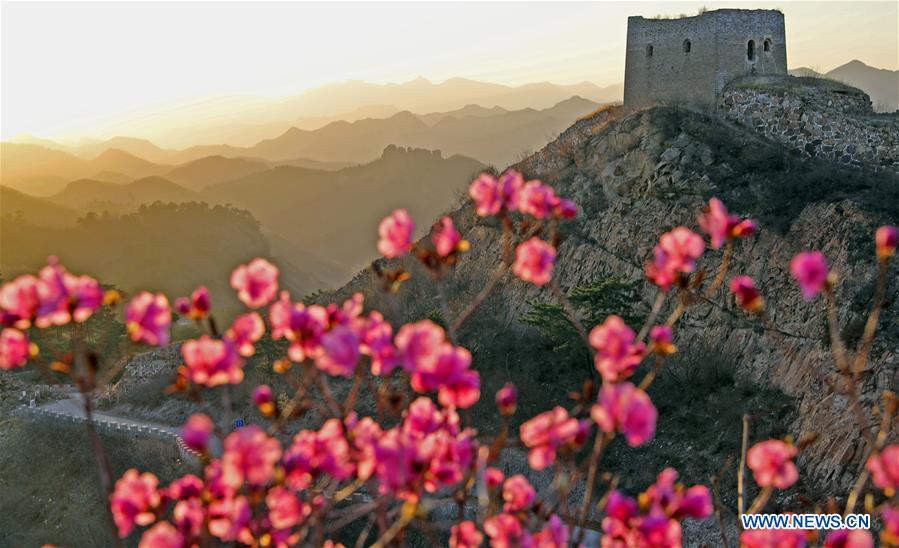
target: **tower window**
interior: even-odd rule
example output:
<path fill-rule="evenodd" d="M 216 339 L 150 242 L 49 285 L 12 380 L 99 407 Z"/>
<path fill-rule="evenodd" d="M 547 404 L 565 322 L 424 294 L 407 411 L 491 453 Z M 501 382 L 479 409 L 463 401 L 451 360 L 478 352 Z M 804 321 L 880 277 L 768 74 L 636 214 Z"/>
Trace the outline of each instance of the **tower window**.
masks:
<path fill-rule="evenodd" d="M 691 51 L 691 41 L 688 39 L 683 42 L 683 52 L 688 53 Z"/>
<path fill-rule="evenodd" d="M 747 58 L 750 62 L 755 60 L 755 44 L 754 40 L 749 40 L 747 46 Z"/>
<path fill-rule="evenodd" d="M 766 52 L 770 52 L 771 45 L 771 41 L 770 39 L 766 39 L 763 43 L 763 50 Z"/>
<path fill-rule="evenodd" d="M 648 57 L 652 57 L 653 55 L 653 45 L 649 44 L 646 48 L 646 56 Z"/>

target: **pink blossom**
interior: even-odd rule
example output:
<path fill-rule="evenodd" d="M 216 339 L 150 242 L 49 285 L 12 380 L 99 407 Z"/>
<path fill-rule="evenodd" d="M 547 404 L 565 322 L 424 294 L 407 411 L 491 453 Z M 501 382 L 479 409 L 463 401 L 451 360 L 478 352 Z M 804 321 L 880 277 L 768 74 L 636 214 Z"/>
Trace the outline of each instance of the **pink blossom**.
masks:
<path fill-rule="evenodd" d="M 361 332 L 360 353 L 371 357 L 371 370 L 373 375 L 388 375 L 398 364 L 397 353 L 393 343 L 393 328 L 378 311 L 372 311 L 364 323 Z"/>
<path fill-rule="evenodd" d="M 748 312 L 757 313 L 761 311 L 764 307 L 764 300 L 750 276 L 735 276 L 731 281 L 730 287 L 731 291 L 735 296 L 739 305 Z"/>
<path fill-rule="evenodd" d="M 835 530 L 828 534 L 824 543 L 824 548 L 872 548 L 874 545 L 873 537 L 869 531 L 859 529 L 853 530 L 843 529 L 841 530 Z"/>
<path fill-rule="evenodd" d="M 807 531 L 796 529 L 752 529 L 741 532 L 740 543 L 741 548 L 802 548 L 806 546 L 807 538 Z"/>
<path fill-rule="evenodd" d="M 469 195 L 475 201 L 477 215 L 484 217 L 494 215 L 498 213 L 503 205 L 497 187 L 497 181 L 495 177 L 487 173 L 483 173 L 472 182 L 469 188 Z"/>
<path fill-rule="evenodd" d="M 206 516 L 206 510 L 203 503 L 198 496 L 176 501 L 172 514 L 172 519 L 180 532 L 189 537 L 194 538 L 199 537 L 203 530 Z"/>
<path fill-rule="evenodd" d="M 568 412 L 559 405 L 551 410 L 540 414 L 521 425 L 520 430 L 520 437 L 522 442 L 529 450 L 528 460 L 531 467 L 536 470 L 542 470 L 554 463 L 558 449 L 565 446 L 576 447 L 583 444 L 589 431 L 589 422 L 581 421 L 569 416 Z"/>
<path fill-rule="evenodd" d="M 616 315 L 611 315 L 600 325 L 594 327 L 589 334 L 589 343 L 597 351 L 594 358 L 595 366 L 606 382 L 615 382 L 630 377 L 644 356 L 646 345 L 641 342 L 635 342 L 636 335 L 624 322 L 622 318 Z"/>
<path fill-rule="evenodd" d="M 277 340 L 283 338 L 291 342 L 288 352 L 289 359 L 298 363 L 308 358 L 314 358 L 320 351 L 321 337 L 328 326 L 328 312 L 324 307 L 317 305 L 306 306 L 301 303 L 291 304 L 288 293 L 282 292 L 279 300 L 272 304 L 269 310 L 269 315 L 272 331 L 272 339 Z"/>
<path fill-rule="evenodd" d="M 39 291 L 39 281 L 37 277 L 30 275 L 22 275 L 7 283 L 0 286 L 0 324 L 8 326 L 14 326 L 20 329 L 27 329 L 36 315 L 40 304 Z"/>
<path fill-rule="evenodd" d="M 226 384 L 239 384 L 244 378 L 243 361 L 238 354 L 231 340 L 217 340 L 203 334 L 199 339 L 189 340 L 184 343 L 181 348 L 181 353 L 187 368 L 187 379 L 195 384 L 210 387 Z"/>
<path fill-rule="evenodd" d="M 793 257 L 790 266 L 791 273 L 800 285 L 803 297 L 807 300 L 810 300 L 823 290 L 826 284 L 828 276 L 828 266 L 825 258 L 823 254 L 817 251 L 810 252 L 802 252 Z"/>
<path fill-rule="evenodd" d="M 878 228 L 875 234 L 875 240 L 877 253 L 877 257 L 882 261 L 887 259 L 894 254 L 897 246 L 897 238 L 899 238 L 899 229 L 894 226 L 886 225 Z"/>
<path fill-rule="evenodd" d="M 554 209 L 554 214 L 558 217 L 565 219 L 572 219 L 576 217 L 578 213 L 578 206 L 571 200 L 563 198 L 559 200 Z"/>
<path fill-rule="evenodd" d="M 792 485 L 798 478 L 798 469 L 792 460 L 797 454 L 796 447 L 779 440 L 768 440 L 752 446 L 747 453 L 747 465 L 753 472 L 756 483 L 762 487 L 772 487 L 780 489 L 784 489 Z"/>
<path fill-rule="evenodd" d="M 116 481 L 114 491 L 110 496 L 110 509 L 120 537 L 127 537 L 131 532 L 135 525 L 144 526 L 151 524 L 156 520 L 155 510 L 160 502 L 160 496 L 157 491 L 158 479 L 154 474 L 148 472 L 141 474 L 133 468 L 125 472 L 121 478 Z"/>
<path fill-rule="evenodd" d="M 177 501 L 200 497 L 204 488 L 203 480 L 192 474 L 188 474 L 173 481 L 165 491 L 168 498 Z"/>
<path fill-rule="evenodd" d="M 230 285 L 235 290 L 240 301 L 250 308 L 259 308 L 271 302 L 276 296 L 278 292 L 278 284 L 279 268 L 262 258 L 255 258 L 248 264 L 238 266 L 232 273 L 230 279 Z"/>
<path fill-rule="evenodd" d="M 700 236 L 686 227 L 680 226 L 662 235 L 658 244 L 653 251 L 654 260 L 646 265 L 646 274 L 648 279 L 665 290 L 678 280 L 681 273 L 690 273 L 694 271 L 696 261 L 702 254 L 704 250 L 704 242 Z"/>
<path fill-rule="evenodd" d="M 516 517 L 507 513 L 501 513 L 487 519 L 484 523 L 484 530 L 490 539 L 490 546 L 494 548 L 529 548 L 533 545 L 533 540 L 530 534 Z"/>
<path fill-rule="evenodd" d="M 54 325 L 63 325 L 74 319 L 77 322 L 84 322 L 102 305 L 103 297 L 103 291 L 98 281 L 86 275 L 76 276 L 68 272 L 58 261 L 55 257 L 49 257 L 48 265 L 41 269 L 37 286 L 37 291 L 39 302 L 35 322 L 38 327 L 45 328 Z"/>
<path fill-rule="evenodd" d="M 514 414 L 517 406 L 517 389 L 513 383 L 506 383 L 496 394 L 495 398 L 496 404 L 502 415 L 508 416 Z"/>
<path fill-rule="evenodd" d="M 185 539 L 171 523 L 162 521 L 145 531 L 141 538 L 137 548 L 180 548 L 186 545 Z"/>
<path fill-rule="evenodd" d="M 701 229 L 710 236 L 712 247 L 718 249 L 728 240 L 738 237 L 744 237 L 753 234 L 757 228 L 753 220 L 741 220 L 737 215 L 730 215 L 722 202 L 716 198 L 711 198 L 708 205 L 698 219 Z"/>
<path fill-rule="evenodd" d="M 269 511 L 268 517 L 272 525 L 276 529 L 284 529 L 291 528 L 302 523 L 307 516 L 311 513 L 311 507 L 301 502 L 297 496 L 290 490 L 281 486 L 276 486 L 268 491 L 265 501 Z"/>
<path fill-rule="evenodd" d="M 211 307 L 209 293 L 206 286 L 199 286 L 194 290 L 189 298 L 185 297 L 179 297 L 175 302 L 175 307 L 178 313 L 191 319 L 198 320 L 205 318 L 209 314 Z"/>
<path fill-rule="evenodd" d="M 402 256 L 412 248 L 415 224 L 407 210 L 403 209 L 397 209 L 381 221 L 378 228 L 379 239 L 377 245 L 378 251 L 387 258 L 397 258 Z"/>
<path fill-rule="evenodd" d="M 31 353 L 31 345 L 26 334 L 14 328 L 4 328 L 0 333 L 0 369 L 7 370 L 15 369 L 26 365 Z"/>
<path fill-rule="evenodd" d="M 409 372 L 432 369 L 437 360 L 438 355 L 445 338 L 444 330 L 440 326 L 429 320 L 423 320 L 415 323 L 403 325 L 396 336 L 395 343 L 402 366 Z"/>
<path fill-rule="evenodd" d="M 128 305 L 125 312 L 125 317 L 127 328 L 132 340 L 136 342 L 144 342 L 151 345 L 163 346 L 168 344 L 170 338 L 171 312 L 168 300 L 164 294 L 154 294 L 144 291 L 135 296 Z"/>
<path fill-rule="evenodd" d="M 256 387 L 253 392 L 251 398 L 253 402 L 265 416 L 272 416 L 275 410 L 275 406 L 272 389 L 267 385 L 262 384 Z"/>
<path fill-rule="evenodd" d="M 519 474 L 504 480 L 502 496 L 505 502 L 504 511 L 511 513 L 527 510 L 534 502 L 536 498 L 536 491 L 527 479 L 523 475 Z"/>
<path fill-rule="evenodd" d="M 881 534 L 881 539 L 885 544 L 892 545 L 899 545 L 899 508 L 889 506 L 885 506 L 882 511 L 881 516 L 883 527 Z"/>
<path fill-rule="evenodd" d="M 352 377 L 359 360 L 360 354 L 359 348 L 360 342 L 353 330 L 345 326 L 338 326 L 321 336 L 322 352 L 316 357 L 315 364 L 318 369 L 330 375 L 348 377 Z"/>
<path fill-rule="evenodd" d="M 546 285 L 552 278 L 556 253 L 555 247 L 535 236 L 517 246 L 515 256 L 515 260 L 512 267 L 513 273 L 521 279 L 538 285 Z"/>
<path fill-rule="evenodd" d="M 559 201 L 555 194 L 554 189 L 538 180 L 533 180 L 526 183 L 519 194 L 518 208 L 520 212 L 534 217 L 542 220 L 552 214 L 555 207 Z"/>
<path fill-rule="evenodd" d="M 449 544 L 450 548 L 479 548 L 483 540 L 483 534 L 477 529 L 477 525 L 469 520 L 465 520 L 451 527 Z"/>
<path fill-rule="evenodd" d="M 534 539 L 536 548 L 567 548 L 569 545 L 569 529 L 556 514 L 552 514 L 542 530 L 534 535 Z"/>
<path fill-rule="evenodd" d="M 618 384 L 607 383 L 603 384 L 599 394 L 598 403 L 592 407 L 591 415 L 601 430 L 607 433 L 618 431 L 624 434 L 628 444 L 633 447 L 641 445 L 650 440 L 654 434 L 656 425 L 657 413 L 656 409 L 648 395 L 642 390 L 627 381 Z"/>
<path fill-rule="evenodd" d="M 347 441 L 343 426 L 338 419 L 328 419 L 318 431 L 303 430 L 296 434 L 291 445 L 284 454 L 283 462 L 287 484 L 294 489 L 304 489 L 322 474 L 327 474 L 339 480 L 348 478 L 355 470 L 350 457 L 351 448 Z"/>
<path fill-rule="evenodd" d="M 244 544 L 249 544 L 253 541 L 249 526 L 252 516 L 252 511 L 246 496 L 232 496 L 213 500 L 209 505 L 208 514 L 209 514 L 208 529 L 209 533 L 223 541 L 228 542 L 236 540 Z"/>
<path fill-rule="evenodd" d="M 251 425 L 239 429 L 228 435 L 224 442 L 224 450 L 222 461 L 223 482 L 237 489 L 245 482 L 251 485 L 265 485 L 273 477 L 275 465 L 280 458 L 282 453 L 281 446 L 277 439 L 271 438 L 259 426 Z"/>
<path fill-rule="evenodd" d="M 190 448 L 201 453 L 206 453 L 208 446 L 208 442 L 214 430 L 214 424 L 210 418 L 206 415 L 201 413 L 191 414 L 181 431 L 181 437 L 185 444 Z"/>
<path fill-rule="evenodd" d="M 652 344 L 653 351 L 657 354 L 664 356 L 675 353 L 677 349 L 673 342 L 673 329 L 666 325 L 655 325 L 650 331 L 650 340 Z"/>
<path fill-rule="evenodd" d="M 435 226 L 435 229 L 432 235 L 432 241 L 435 247 L 437 254 L 441 257 L 446 257 L 456 251 L 462 240 L 460 234 L 455 227 L 452 219 L 448 216 L 444 216 Z"/>
<path fill-rule="evenodd" d="M 487 467 L 484 473 L 485 481 L 489 489 L 493 489 L 499 487 L 505 481 L 505 476 L 503 472 L 499 469 L 495 467 Z"/>
<path fill-rule="evenodd" d="M 261 339 L 265 332 L 265 325 L 261 316 L 256 311 L 238 316 L 225 334 L 225 338 L 229 339 L 234 345 L 240 355 L 244 357 L 250 357 L 255 354 L 255 344 Z"/>
<path fill-rule="evenodd" d="M 480 379 L 478 373 L 469 369 L 471 362 L 471 355 L 469 351 L 460 347 L 455 347 L 449 343 L 443 343 L 438 347 L 435 361 L 419 360 L 420 365 L 412 372 L 411 385 L 416 392 L 424 392 L 439 390 L 438 398 L 441 404 L 445 406 L 466 408 L 476 403 L 480 395 Z"/>
<path fill-rule="evenodd" d="M 498 179 L 487 173 L 483 173 L 473 181 L 469 189 L 469 194 L 475 203 L 477 215 L 484 217 L 494 215 L 504 210 L 514 211 L 519 205 L 519 193 L 524 183 L 521 173 L 510 169 L 503 173 Z"/>
<path fill-rule="evenodd" d="M 899 488 L 899 445 L 893 443 L 878 453 L 871 455 L 867 462 L 867 467 L 871 474 L 874 484 L 882 490 L 891 492 Z"/>

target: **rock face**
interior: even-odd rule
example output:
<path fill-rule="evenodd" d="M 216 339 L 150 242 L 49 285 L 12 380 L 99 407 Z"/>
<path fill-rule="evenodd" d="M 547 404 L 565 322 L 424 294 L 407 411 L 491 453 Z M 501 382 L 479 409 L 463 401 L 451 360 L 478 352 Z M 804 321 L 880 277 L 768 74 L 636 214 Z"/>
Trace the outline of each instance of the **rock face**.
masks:
<path fill-rule="evenodd" d="M 899 173 L 899 116 L 892 114 L 874 114 L 869 96 L 859 90 L 827 80 L 789 77 L 780 78 L 768 77 L 739 81 L 726 90 L 719 101 L 719 113 L 729 119 L 741 122 L 769 137 L 812 157 L 824 158 L 838 163 Z"/>
<path fill-rule="evenodd" d="M 837 290 L 841 331 L 853 346 L 870 307 L 876 274 L 873 235 L 877 225 L 899 222 L 899 185 L 894 175 L 835 166 L 816 158 L 805 158 L 737 124 L 674 108 L 654 108 L 619 119 L 610 111 L 575 124 L 550 145 L 515 166 L 530 178 L 540 178 L 581 205 L 580 218 L 561 227 L 565 238 L 558 251 L 556 276 L 564 290 L 614 273 L 641 281 L 643 266 L 660 234 L 680 224 L 697 229 L 696 215 L 710 196 L 719 196 L 733 212 L 759 220 L 761 233 L 738 244 L 730 275 L 753 275 L 767 299 L 769 315 L 781 333 L 772 334 L 742 313 L 724 287 L 712 297 L 713 304 L 693 306 L 677 326 L 676 343 L 686 358 L 692 349 L 705 347 L 736 355 L 738 384 L 774 386 L 792 397 L 799 412 L 790 429 L 796 437 L 815 431 L 821 438 L 802 455 L 803 475 L 830 494 L 845 492 L 857 473 L 864 447 L 845 397 L 827 395 L 824 379 L 835 376 L 835 366 L 829 352 L 822 300 L 804 302 L 787 269 L 791 258 L 798 251 L 811 248 L 823 251 L 841 280 Z M 536 333 L 518 320 L 534 300 L 552 300 L 550 292 L 505 276 L 496 291 L 460 333 L 461 343 L 474 351 L 476 367 L 504 367 L 501 377 L 525 383 L 542 372 L 529 369 L 530 357 L 523 349 Z M 467 202 L 451 215 L 473 246 L 445 282 L 451 317 L 457 316 L 501 266 L 501 227 L 496 221 L 479 219 Z M 409 257 L 402 262 L 379 260 L 380 269 L 402 266 L 414 274 L 397 295 L 386 294 L 374 269 L 363 270 L 345 289 L 323 297 L 332 301 L 359 290 L 366 295 L 366 304 L 382 310 L 394 322 L 416 320 L 440 310 L 430 278 Z M 869 407 L 885 389 L 895 389 L 899 364 L 899 288 L 894 261 L 871 366 L 862 379 L 862 402 Z M 567 402 L 564 386 L 543 387 L 545 407 Z M 701 267 L 714 274 L 720 263 L 722 252 L 708 250 Z M 812 117 L 810 107 L 794 106 L 792 96 L 766 113 L 798 108 L 801 116 Z M 491 400 L 493 372 L 480 369 L 485 382 L 482 399 Z M 646 282 L 643 286 L 643 307 L 652 302 L 657 291 Z M 789 359 L 780 348 L 780 339 L 790 348 Z M 764 104 L 756 97 L 750 116 Z M 733 436 L 739 436 L 739 424 L 733 424 Z"/>

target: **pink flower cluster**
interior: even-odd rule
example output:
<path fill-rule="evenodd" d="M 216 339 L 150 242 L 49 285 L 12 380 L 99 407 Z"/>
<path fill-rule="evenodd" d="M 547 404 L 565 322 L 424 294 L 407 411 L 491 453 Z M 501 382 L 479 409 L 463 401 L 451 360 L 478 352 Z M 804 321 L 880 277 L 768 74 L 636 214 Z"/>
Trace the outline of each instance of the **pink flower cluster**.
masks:
<path fill-rule="evenodd" d="M 594 327 L 589 334 L 589 343 L 596 351 L 594 359 L 595 366 L 605 382 L 616 382 L 629 378 L 646 354 L 646 344 L 636 341 L 636 334 L 624 322 L 622 318 L 616 315 L 611 315 L 600 325 Z"/>
<path fill-rule="evenodd" d="M 522 280 L 537 285 L 544 285 L 550 282 L 552 278 L 556 256 L 556 250 L 552 245 L 535 236 L 518 245 L 515 252 L 515 260 L 512 267 L 513 273 Z"/>
<path fill-rule="evenodd" d="M 67 324 L 73 321 L 80 323 L 90 318 L 103 304 L 105 293 L 97 280 L 87 275 L 78 276 L 70 273 L 54 257 L 50 257 L 46 266 L 41 269 L 37 277 L 29 274 L 20 276 L 0 286 L 0 369 L 11 369 L 24 366 L 32 355 L 36 354 L 37 348 L 30 343 L 26 331 L 30 327 L 45 328 Z"/>
<path fill-rule="evenodd" d="M 541 219 L 553 217 L 570 219 L 577 215 L 577 206 L 569 200 L 557 197 L 553 188 L 538 180 L 524 181 L 522 174 L 510 168 L 498 178 L 484 172 L 470 184 L 469 194 L 475 203 L 477 214 L 484 217 L 506 212 L 516 211 Z"/>
<path fill-rule="evenodd" d="M 650 440 L 655 432 L 657 411 L 650 398 L 644 391 L 629 382 L 604 383 L 600 390 L 597 404 L 593 406 L 591 413 L 593 419 L 602 431 L 607 433 L 620 432 L 625 436 L 627 443 L 633 447 L 641 445 Z"/>
<path fill-rule="evenodd" d="M 439 326 L 427 319 L 401 327 L 395 339 L 397 356 L 406 371 L 411 374 L 411 385 L 414 390 L 421 393 L 438 390 L 438 399 L 442 405 L 449 407 L 469 408 L 480 399 L 480 378 L 478 373 L 470 368 L 471 362 L 471 353 L 462 347 L 456 347 L 446 340 L 444 330 Z"/>
<path fill-rule="evenodd" d="M 379 239 L 377 245 L 378 251 L 387 258 L 399 258 L 412 249 L 415 224 L 407 210 L 398 208 L 380 222 L 378 229 Z"/>
<path fill-rule="evenodd" d="M 792 275 L 796 279 L 800 286 L 803 297 L 807 300 L 814 298 L 818 294 L 825 288 L 827 282 L 829 271 L 827 262 L 823 254 L 817 251 L 803 252 L 794 256 L 790 264 L 790 270 Z"/>
<path fill-rule="evenodd" d="M 655 483 L 639 496 L 640 503 L 616 490 L 610 493 L 606 507 L 606 516 L 602 522 L 603 533 L 602 547 L 637 546 L 678 547 L 682 545 L 682 528 L 680 523 L 684 518 L 702 519 L 711 515 L 713 507 L 710 492 L 705 486 L 695 486 L 687 488 L 677 482 L 678 474 L 673 468 L 667 468 L 660 473 Z"/>
<path fill-rule="evenodd" d="M 695 269 L 697 259 L 703 254 L 705 245 L 701 236 L 686 227 L 681 226 L 661 235 L 659 243 L 653 250 L 653 260 L 647 263 L 645 268 L 646 276 L 650 281 L 666 291 L 674 284 L 680 280 L 682 274 L 692 273 Z"/>
<path fill-rule="evenodd" d="M 577 419 L 569 416 L 568 412 L 560 405 L 551 410 L 539 414 L 521 425 L 519 432 L 522 443 L 529 449 L 528 460 L 531 467 L 536 470 L 542 470 L 550 466 L 555 462 L 557 451 L 561 449 L 574 449 L 580 447 L 587 439 L 590 429 L 589 421 Z"/>
<path fill-rule="evenodd" d="M 211 307 L 209 292 L 206 286 L 200 286 L 191 293 L 190 297 L 180 297 L 175 300 L 175 309 L 181 315 L 194 320 L 200 320 L 204 318 L 209 314 Z"/>
<path fill-rule="evenodd" d="M 899 445 L 892 444 L 870 457 L 866 464 L 867 468 L 871 474 L 872 480 L 874 484 L 890 496 L 896 492 L 899 487 Z"/>
<path fill-rule="evenodd" d="M 731 281 L 730 287 L 731 291 L 735 296 L 740 307 L 751 313 L 759 313 L 764 307 L 764 299 L 759 291 L 756 287 L 754 281 L 748 276 L 743 275 L 734 277 Z"/>

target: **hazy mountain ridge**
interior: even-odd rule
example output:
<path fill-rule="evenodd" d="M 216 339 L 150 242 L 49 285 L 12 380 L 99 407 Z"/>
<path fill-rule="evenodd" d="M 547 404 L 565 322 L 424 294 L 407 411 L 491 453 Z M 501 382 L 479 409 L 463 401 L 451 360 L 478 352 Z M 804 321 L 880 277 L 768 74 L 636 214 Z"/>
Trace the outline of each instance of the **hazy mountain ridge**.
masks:
<path fill-rule="evenodd" d="M 899 70 L 889 70 L 872 67 L 859 60 L 853 60 L 822 74 L 806 66 L 789 70 L 790 75 L 829 78 L 857 88 L 868 94 L 875 109 L 880 112 L 891 112 L 899 109 Z"/>

